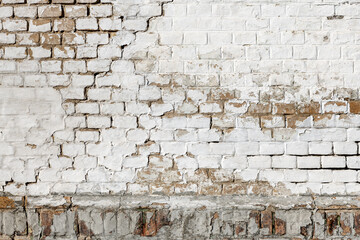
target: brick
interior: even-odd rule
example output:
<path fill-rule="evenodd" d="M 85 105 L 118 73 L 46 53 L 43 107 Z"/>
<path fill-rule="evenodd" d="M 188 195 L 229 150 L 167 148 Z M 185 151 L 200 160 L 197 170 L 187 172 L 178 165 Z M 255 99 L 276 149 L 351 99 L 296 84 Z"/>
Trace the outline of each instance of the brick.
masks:
<path fill-rule="evenodd" d="M 30 4 L 48 4 L 51 2 L 47 0 L 28 0 L 27 3 Z"/>
<path fill-rule="evenodd" d="M 281 37 L 281 42 L 284 44 L 304 44 L 305 36 L 304 38 L 304 33 L 300 31 L 284 31 L 286 32 L 282 32 Z"/>
<path fill-rule="evenodd" d="M 8 18 L 13 16 L 13 7 L 9 6 L 2 6 L 4 7 L 0 7 L 0 18 Z"/>
<path fill-rule="evenodd" d="M 273 156 L 272 159 L 272 168 L 296 168 L 296 156 L 289 156 L 283 155 L 285 156 Z"/>
<path fill-rule="evenodd" d="M 284 177 L 285 181 L 294 182 L 306 182 L 308 179 L 308 171 L 302 170 L 294 170 L 286 169 L 288 170 L 284 170 Z"/>
<path fill-rule="evenodd" d="M 90 75 L 81 75 L 73 74 L 71 77 L 72 82 L 72 86 L 82 88 L 92 85 L 94 82 L 94 76 Z"/>
<path fill-rule="evenodd" d="M 9 59 L 21 59 L 26 57 L 27 56 L 26 49 L 25 47 L 5 47 L 5 49 L 4 58 Z"/>
<path fill-rule="evenodd" d="M 96 103 L 80 103 L 76 104 L 76 112 L 81 113 L 98 114 L 99 112 L 99 105 Z"/>
<path fill-rule="evenodd" d="M 221 164 L 222 168 L 227 169 L 245 169 L 247 166 L 247 157 L 243 156 L 235 156 L 233 157 L 224 157 Z"/>
<path fill-rule="evenodd" d="M 313 118 L 313 126 L 316 127 L 335 127 L 336 124 L 335 123 L 334 115 L 330 114 L 321 114 L 317 115 L 314 115 Z"/>
<path fill-rule="evenodd" d="M 97 101 L 106 100 L 110 100 L 111 91 L 108 89 L 88 89 L 87 95 L 89 100 L 99 100 Z"/>
<path fill-rule="evenodd" d="M 345 157 L 335 156 L 325 156 L 321 157 L 321 164 L 322 168 L 344 168 L 346 164 Z"/>
<path fill-rule="evenodd" d="M 266 116 L 262 116 L 261 119 L 261 127 L 266 128 L 270 128 L 285 127 L 285 121 L 283 116 L 275 116 L 270 115 Z"/>
<path fill-rule="evenodd" d="M 116 116 L 118 117 L 114 117 L 113 123 L 113 127 L 114 126 L 118 128 L 136 128 L 137 126 L 137 121 L 136 117 L 128 116 Z"/>
<path fill-rule="evenodd" d="M 294 114 L 296 110 L 295 104 L 287 103 L 277 103 L 273 104 L 273 113 L 276 114 Z"/>
<path fill-rule="evenodd" d="M 295 47 L 294 48 L 294 58 L 299 59 L 316 59 L 316 47 L 312 46 L 297 46 Z"/>
<path fill-rule="evenodd" d="M 198 168 L 198 164 L 197 159 L 188 157 L 177 157 L 175 160 L 176 163 L 179 169 L 196 169 Z"/>
<path fill-rule="evenodd" d="M 347 137 L 348 141 L 359 141 L 360 139 L 360 130 L 358 129 L 353 128 L 349 128 L 348 130 L 347 128 Z"/>
<path fill-rule="evenodd" d="M 254 156 L 252 157 L 248 157 L 248 164 L 249 168 L 254 169 L 267 169 L 271 167 L 271 157 L 269 156 Z"/>
<path fill-rule="evenodd" d="M 92 47 L 80 46 L 76 48 L 76 58 L 96 58 L 97 56 L 97 49 L 96 47 Z"/>
<path fill-rule="evenodd" d="M 23 0 L 3 0 L 2 3 L 5 4 L 16 4 L 25 3 L 25 1 Z"/>
<path fill-rule="evenodd" d="M 18 68 L 20 72 L 31 72 L 36 73 L 38 72 L 40 68 L 40 64 L 35 60 L 25 60 L 18 63 Z M 47 85 L 44 82 L 43 86 Z"/>
<path fill-rule="evenodd" d="M 159 88 L 155 87 L 142 87 L 144 88 L 140 88 L 139 93 L 139 99 L 142 100 L 149 101 L 153 100 L 157 100 L 161 98 L 161 92 Z"/>
<path fill-rule="evenodd" d="M 63 68 L 64 72 L 73 73 L 82 73 L 86 72 L 86 65 L 85 61 L 76 61 L 68 60 L 70 61 L 65 61 L 63 64 Z"/>
<path fill-rule="evenodd" d="M 360 101 L 350 101 L 349 104 L 350 112 L 352 113 L 356 113 L 354 114 L 360 113 Z"/>
<path fill-rule="evenodd" d="M 105 72 L 110 70 L 110 66 L 111 62 L 110 60 L 91 60 L 87 62 L 87 70 L 90 72 Z"/>
<path fill-rule="evenodd" d="M 37 33 L 20 33 L 16 35 L 16 42 L 21 45 L 35 45 L 39 44 L 40 40 L 40 35 Z M 1 36 L 0 38 L 1 40 Z"/>
<path fill-rule="evenodd" d="M 32 47 L 29 49 L 29 53 L 30 57 L 37 59 L 40 58 L 47 58 L 51 56 L 51 48 L 45 47 Z"/>
<path fill-rule="evenodd" d="M 346 102 L 336 102 L 331 101 L 324 103 L 323 107 L 324 111 L 324 113 L 345 113 L 347 110 L 347 106 Z"/>
<path fill-rule="evenodd" d="M 61 44 L 61 36 L 60 34 L 44 33 L 42 33 L 40 38 L 41 44 L 46 45 L 57 45 Z"/>
<path fill-rule="evenodd" d="M 333 143 L 334 149 L 334 153 L 337 155 L 353 155 L 358 153 L 358 147 L 356 143 L 354 142 L 335 142 Z"/>
<path fill-rule="evenodd" d="M 110 5 L 92 5 L 94 6 L 90 6 L 90 16 L 95 17 L 108 17 L 112 15 L 112 6 Z"/>
<path fill-rule="evenodd" d="M 301 169 L 314 168 L 320 168 L 320 157 L 312 156 L 301 156 L 297 157 L 297 167 Z"/>
<path fill-rule="evenodd" d="M 83 5 L 74 5 L 72 6 L 64 6 L 64 13 L 65 17 L 74 18 L 83 17 L 87 16 L 87 6 Z"/>
<path fill-rule="evenodd" d="M 200 108 L 200 113 L 217 113 L 222 112 L 222 108 L 220 104 L 216 103 L 204 103 L 199 106 Z"/>
<path fill-rule="evenodd" d="M 108 45 L 106 46 L 102 46 L 98 48 L 98 57 L 102 59 L 109 59 L 120 58 L 122 56 L 122 52 L 120 47 L 112 45 Z"/>
<path fill-rule="evenodd" d="M 308 103 L 302 104 L 297 106 L 298 112 L 304 114 L 313 114 L 320 113 L 320 107 L 321 107 L 319 103 L 317 102 L 310 102 L 312 103 Z"/>
<path fill-rule="evenodd" d="M 99 19 L 99 28 L 102 30 L 106 31 L 110 31 L 121 30 L 122 28 L 122 19 L 116 19 L 103 18 Z"/>
<path fill-rule="evenodd" d="M 168 45 L 177 44 L 181 44 L 183 40 L 183 33 L 181 32 L 164 32 L 160 33 L 160 43 L 163 44 Z"/>
<path fill-rule="evenodd" d="M 0 33 L 0 44 L 14 44 L 15 42 L 15 34 L 5 33 Z"/>
<path fill-rule="evenodd" d="M 286 118 L 286 123 L 287 127 L 294 128 L 307 128 L 312 126 L 312 117 L 310 116 L 306 116 L 292 115 L 288 115 Z"/>
<path fill-rule="evenodd" d="M 283 154 L 284 152 L 284 145 L 283 143 L 269 142 L 261 142 L 260 145 L 260 154 L 263 155 L 276 155 Z"/>
<path fill-rule="evenodd" d="M 182 72 L 184 71 L 184 67 L 182 63 L 178 61 L 165 61 L 163 60 L 159 62 L 159 72 L 162 73 L 171 73 Z"/>
<path fill-rule="evenodd" d="M 269 104 L 264 104 L 260 103 L 256 104 L 255 103 L 251 103 L 249 107 L 248 112 L 250 114 L 262 114 L 271 113 L 271 105 Z"/>
<path fill-rule="evenodd" d="M 308 155 L 309 151 L 308 143 L 306 142 L 287 142 L 286 145 L 286 154 L 291 155 Z"/>
<path fill-rule="evenodd" d="M 64 75 L 49 75 L 48 77 L 48 81 L 50 86 L 66 86 L 70 84 L 70 80 L 68 76 Z M 71 113 L 74 109 L 73 110 L 73 105 L 66 105 L 67 110 Z"/>
<path fill-rule="evenodd" d="M 245 32 L 243 33 L 236 33 L 234 36 L 234 43 L 239 44 L 252 44 L 256 43 L 256 33 L 250 32 Z"/>
<path fill-rule="evenodd" d="M 132 20 L 127 20 L 123 21 L 123 26 L 126 30 L 133 31 L 144 31 L 147 27 L 147 23 L 145 19 L 130 19 Z"/>
<path fill-rule="evenodd" d="M 63 43 L 69 45 L 73 45 L 84 44 L 85 42 L 85 34 L 83 33 L 64 33 L 63 36 Z"/>
<path fill-rule="evenodd" d="M 38 16 L 41 17 L 45 18 L 52 17 L 60 17 L 62 14 L 62 9 L 61 5 L 46 5 L 44 6 L 39 6 L 38 9 Z"/>
<path fill-rule="evenodd" d="M 129 168 L 136 168 L 143 167 L 147 166 L 148 162 L 148 159 L 145 157 L 140 156 L 137 156 L 133 157 L 128 157 L 124 159 L 123 166 Z"/>
<path fill-rule="evenodd" d="M 124 104 L 122 103 L 104 103 L 100 105 L 100 109 L 102 114 L 117 114 L 122 115 L 124 112 Z"/>
<path fill-rule="evenodd" d="M 350 157 L 346 157 L 346 164 L 348 168 L 353 169 L 360 169 L 360 157 L 354 156 L 348 156 Z"/>
<path fill-rule="evenodd" d="M 318 59 L 339 59 L 340 57 L 340 48 L 336 46 L 321 46 L 317 48 L 318 50 Z"/>
<path fill-rule="evenodd" d="M 7 19 L 2 22 L 3 29 L 9 31 L 9 32 L 26 31 L 27 29 L 27 21 L 25 20 L 20 20 L 22 19 L 17 20 L 11 19 Z M 32 28 L 28 29 L 31 30 L 31 29 Z"/>
<path fill-rule="evenodd" d="M 51 21 L 48 19 L 38 19 L 34 20 L 29 20 L 29 31 L 32 32 L 49 32 L 51 29 Z"/>
<path fill-rule="evenodd" d="M 206 44 L 207 42 L 207 35 L 206 33 L 198 32 L 185 32 L 184 35 L 184 44 Z"/>
<path fill-rule="evenodd" d="M 75 2 L 74 0 L 53 0 L 52 3 L 55 4 L 71 4 Z"/>
<path fill-rule="evenodd" d="M 282 171 L 283 170 L 261 170 L 259 174 L 259 180 L 262 181 L 266 181 L 277 182 L 284 181 L 284 175 Z"/>
<path fill-rule="evenodd" d="M 332 144 L 331 142 L 310 142 L 309 145 L 309 152 L 310 154 L 319 155 L 329 155 L 333 153 Z"/>
<path fill-rule="evenodd" d="M 333 171 L 333 176 L 334 182 L 356 182 L 358 179 L 358 172 L 354 170 L 344 170 L 340 171 Z"/>
<path fill-rule="evenodd" d="M 35 18 L 37 15 L 37 7 L 35 6 L 27 6 L 25 7 L 19 6 L 14 8 L 14 14 L 16 17 L 29 18 Z"/>
<path fill-rule="evenodd" d="M 68 47 L 67 47 L 58 46 L 53 48 L 53 54 L 54 58 L 73 58 L 75 57 L 75 53 L 74 48 Z"/>
<path fill-rule="evenodd" d="M 50 60 L 48 61 L 42 61 L 41 64 L 41 71 L 44 72 L 61 72 L 61 61 Z"/>
<path fill-rule="evenodd" d="M 219 168 L 219 167 L 221 163 L 221 157 L 217 156 L 216 156 L 210 155 L 212 156 L 199 156 L 198 159 L 199 168 Z"/>
<path fill-rule="evenodd" d="M 76 19 L 76 29 L 79 30 L 97 30 L 98 28 L 98 26 L 97 19 L 93 18 L 78 18 L 80 19 Z"/>
<path fill-rule="evenodd" d="M 88 117 L 87 118 L 87 124 L 88 128 L 105 128 L 110 127 L 111 123 L 110 118 L 105 116 L 90 116 Z"/>
<path fill-rule="evenodd" d="M 310 170 L 308 171 L 309 177 L 309 181 L 312 182 L 332 182 L 333 180 L 333 171 L 331 170 Z"/>
<path fill-rule="evenodd" d="M 157 4 L 153 4 L 149 5 L 144 5 L 140 7 L 139 11 L 139 15 L 143 17 L 148 17 L 157 16 L 161 15 L 161 6 L 160 6 Z"/>
<path fill-rule="evenodd" d="M 107 44 L 109 42 L 109 38 L 107 33 L 87 33 L 86 36 L 86 42 L 89 44 Z"/>
<path fill-rule="evenodd" d="M 53 21 L 55 22 L 54 23 L 53 30 L 57 32 L 57 31 L 64 32 L 74 31 L 75 29 L 75 21 L 71 19 L 57 19 Z"/>

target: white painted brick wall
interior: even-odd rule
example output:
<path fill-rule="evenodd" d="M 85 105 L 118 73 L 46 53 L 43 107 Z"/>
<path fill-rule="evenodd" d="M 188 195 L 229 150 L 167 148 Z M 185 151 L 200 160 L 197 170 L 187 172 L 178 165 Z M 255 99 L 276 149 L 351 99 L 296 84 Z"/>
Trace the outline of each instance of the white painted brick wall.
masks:
<path fill-rule="evenodd" d="M 223 194 L 225 184 L 237 184 L 244 181 L 253 184 L 270 184 L 274 193 L 288 190 L 283 194 L 354 194 L 359 188 L 358 181 L 360 128 L 359 71 L 358 11 L 353 9 L 357 5 L 339 1 L 298 1 L 268 2 L 187 0 L 159 1 L 103 2 L 88 5 L 86 0 L 73 4 L 25 4 L 7 1 L 0 4 L 0 180 L 0 190 L 15 195 L 45 195 L 51 193 L 153 193 L 151 189 L 168 189 L 164 194 L 194 192 L 200 194 Z M 257 193 L 257 188 L 249 185 L 246 191 L 250 194 L 262 194 L 266 191 Z"/>

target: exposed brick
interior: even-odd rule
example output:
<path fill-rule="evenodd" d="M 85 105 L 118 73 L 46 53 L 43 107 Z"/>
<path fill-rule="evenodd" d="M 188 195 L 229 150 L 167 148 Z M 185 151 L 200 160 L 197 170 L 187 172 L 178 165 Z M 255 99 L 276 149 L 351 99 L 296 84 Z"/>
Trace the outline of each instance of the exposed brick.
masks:
<path fill-rule="evenodd" d="M 51 20 L 47 19 L 37 19 L 35 20 L 30 20 L 29 23 L 29 31 L 32 32 L 49 32 L 51 29 Z"/>
<path fill-rule="evenodd" d="M 84 44 L 85 42 L 85 34 L 80 32 L 81 33 L 64 33 L 63 36 L 63 42 L 66 44 L 71 45 Z"/>
<path fill-rule="evenodd" d="M 354 215 L 354 227 L 355 233 L 356 235 L 360 235 L 360 215 L 357 211 Z"/>
<path fill-rule="evenodd" d="M 44 45 L 57 45 L 61 44 L 61 35 L 57 34 L 49 33 L 44 33 L 42 34 L 41 35 L 41 43 Z"/>
<path fill-rule="evenodd" d="M 75 28 L 75 24 L 74 20 L 70 19 L 57 19 L 59 20 L 55 20 L 54 23 L 53 30 L 56 31 L 61 31 L 59 32 L 66 31 L 64 32 L 73 31 Z"/>
<path fill-rule="evenodd" d="M 289 103 L 277 103 L 273 104 L 273 113 L 276 114 L 294 114 L 296 110 L 295 104 Z"/>
<path fill-rule="evenodd" d="M 319 103 L 317 102 L 312 102 L 308 104 L 301 104 L 297 106 L 297 109 L 299 113 L 304 114 L 315 114 L 320 113 L 320 109 L 321 107 Z"/>
<path fill-rule="evenodd" d="M 290 115 L 286 117 L 286 123 L 287 127 L 294 128 L 302 128 L 311 127 L 311 117 L 307 116 L 291 115 Z"/>
<path fill-rule="evenodd" d="M 278 235 L 285 235 L 286 233 L 286 222 L 278 218 L 275 218 L 274 222 L 275 234 Z"/>
<path fill-rule="evenodd" d="M 360 113 L 360 101 L 351 101 L 349 102 L 350 112 L 356 114 Z"/>
<path fill-rule="evenodd" d="M 17 34 L 16 36 L 16 40 L 18 44 L 23 45 L 37 45 L 40 41 L 40 35 L 37 33 L 25 33 L 21 34 Z"/>
<path fill-rule="evenodd" d="M 263 104 L 262 103 L 254 104 L 256 103 L 251 103 L 249 107 L 248 112 L 250 114 L 266 114 L 271 113 L 271 104 L 265 104 L 267 103 Z"/>
<path fill-rule="evenodd" d="M 47 18 L 48 17 L 60 17 L 62 14 L 62 9 L 61 5 L 48 5 L 46 6 L 42 6 L 38 7 L 38 16 L 41 17 Z"/>
<path fill-rule="evenodd" d="M 267 210 L 268 211 L 262 211 L 261 214 L 261 228 L 267 228 L 267 233 L 266 231 L 265 235 L 271 235 L 273 231 L 273 214 L 272 212 Z"/>

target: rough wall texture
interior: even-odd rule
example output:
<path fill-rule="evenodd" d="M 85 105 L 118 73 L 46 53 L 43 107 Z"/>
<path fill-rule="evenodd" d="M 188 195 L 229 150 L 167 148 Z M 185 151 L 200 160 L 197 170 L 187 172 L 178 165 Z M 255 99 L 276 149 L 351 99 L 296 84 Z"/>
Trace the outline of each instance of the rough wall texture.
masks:
<path fill-rule="evenodd" d="M 120 197 L 79 196 L 71 198 L 55 197 L 45 199 L 36 197 L 8 199 L 1 198 L 1 214 L 0 229 L 5 235 L 0 240 L 10 240 L 10 236 L 18 240 L 43 239 L 59 239 L 63 240 L 74 239 L 82 240 L 95 239 L 109 240 L 114 239 L 207 239 L 240 239 L 244 240 L 257 239 L 290 239 L 294 240 L 307 239 L 317 240 L 322 239 L 359 239 L 360 233 L 360 207 L 358 198 L 340 197 L 336 200 L 325 197 L 312 198 L 308 197 L 292 197 L 291 199 L 271 197 L 235 197 L 231 196 L 215 197 L 167 197 L 163 198 L 128 196 Z"/>
<path fill-rule="evenodd" d="M 360 78 L 360 1 L 312 0 L 283 1 L 279 0 L 172 0 L 0 0 L 0 190 L 4 196 L 89 195 L 145 195 L 149 196 L 218 195 L 288 196 L 295 198 L 299 195 L 358 195 L 360 191 L 360 147 Z M 351 222 L 350 235 L 359 232 L 359 214 L 350 208 L 348 215 L 334 215 L 334 222 L 340 226 L 343 216 Z M 299 234 L 308 238 L 316 236 L 306 227 L 315 228 L 314 215 L 318 210 L 313 206 L 311 210 L 299 210 L 299 216 L 307 211 L 311 220 Z M 276 233 L 276 216 L 271 209 L 269 231 Z M 260 230 L 252 235 L 247 224 L 245 237 L 264 236 L 264 231 Z M 209 211 L 202 221 L 216 223 Z M 153 218 L 143 213 L 144 223 Z M 145 235 L 146 229 L 143 225 L 140 231 Z M 228 231 L 224 224 L 221 231 Z M 26 234 L 30 232 L 28 222 Z"/>

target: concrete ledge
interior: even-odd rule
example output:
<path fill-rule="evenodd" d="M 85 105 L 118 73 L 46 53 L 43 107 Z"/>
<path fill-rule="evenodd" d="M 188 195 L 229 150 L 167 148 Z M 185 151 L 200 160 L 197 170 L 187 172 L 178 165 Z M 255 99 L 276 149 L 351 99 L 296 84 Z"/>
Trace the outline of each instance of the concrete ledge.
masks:
<path fill-rule="evenodd" d="M 124 196 L 94 196 L 90 195 L 82 196 L 73 196 L 26 197 L 26 208 L 58 207 L 62 206 L 66 207 L 75 206 L 81 208 L 93 207 L 94 208 L 119 209 L 129 209 L 142 207 L 158 209 L 188 209 L 205 207 L 209 209 L 260 209 L 268 207 L 272 207 L 285 210 L 297 208 L 318 209 L 332 209 L 337 208 L 348 209 L 360 208 L 360 197 L 354 196 L 170 196 L 146 196 L 142 195 Z M 10 199 L 16 203 L 15 206 L 22 207 L 24 198 L 20 197 L 10 197 L 0 197 Z M 0 206 L 0 208 L 10 208 L 9 207 Z"/>
<path fill-rule="evenodd" d="M 9 197 L 4 196 L 0 197 L 0 239 L 15 239 L 19 240 L 42 239 L 141 239 L 145 237 L 153 239 L 287 239 L 331 239 L 336 238 L 359 239 L 360 233 L 360 208 L 359 197 L 349 196 L 278 196 L 274 197 L 248 196 L 174 196 L 170 197 L 162 196 L 88 196 Z"/>

